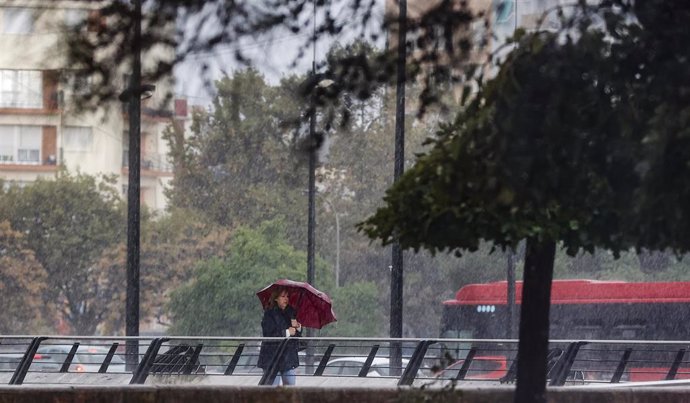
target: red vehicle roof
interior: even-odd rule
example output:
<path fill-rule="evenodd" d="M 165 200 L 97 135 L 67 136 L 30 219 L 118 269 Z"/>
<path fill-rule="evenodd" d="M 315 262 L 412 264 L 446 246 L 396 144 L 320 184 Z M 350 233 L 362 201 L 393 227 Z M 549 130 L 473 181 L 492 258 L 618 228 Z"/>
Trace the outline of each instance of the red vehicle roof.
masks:
<path fill-rule="evenodd" d="M 637 282 L 582 280 L 553 280 L 551 298 L 552 304 L 610 303 L 659 303 L 690 302 L 690 282 Z M 483 304 L 500 305 L 506 305 L 507 299 L 507 281 L 501 281 L 484 284 L 472 284 L 462 287 L 456 294 L 456 299 L 444 301 L 443 305 L 479 305 Z M 517 281 L 516 286 L 516 303 L 520 305 L 522 294 L 522 281 Z"/>

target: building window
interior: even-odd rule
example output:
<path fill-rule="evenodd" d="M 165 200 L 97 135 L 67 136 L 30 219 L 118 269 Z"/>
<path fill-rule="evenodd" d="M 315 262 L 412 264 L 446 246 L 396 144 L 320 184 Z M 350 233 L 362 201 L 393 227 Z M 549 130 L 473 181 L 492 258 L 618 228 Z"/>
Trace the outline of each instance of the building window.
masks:
<path fill-rule="evenodd" d="M 22 126 L 0 125 L 0 163 L 39 165 L 41 160 L 42 126 Z"/>
<path fill-rule="evenodd" d="M 3 11 L 3 27 L 2 32 L 6 34 L 29 34 L 33 32 L 34 26 L 34 16 L 31 9 L 25 8 L 5 8 Z"/>
<path fill-rule="evenodd" d="M 42 76 L 42 71 L 26 70 L 0 70 L 0 107 L 33 108 L 42 108 L 43 105 Z"/>
<path fill-rule="evenodd" d="M 86 152 L 91 151 L 93 142 L 92 127 L 69 126 L 63 127 L 63 147 L 65 151 L 69 151 Z"/>

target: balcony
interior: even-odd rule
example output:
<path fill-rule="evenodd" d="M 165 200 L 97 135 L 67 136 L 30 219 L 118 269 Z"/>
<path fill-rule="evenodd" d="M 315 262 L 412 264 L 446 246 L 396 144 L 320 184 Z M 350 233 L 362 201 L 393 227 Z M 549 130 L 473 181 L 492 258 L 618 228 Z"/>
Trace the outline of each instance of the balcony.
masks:
<path fill-rule="evenodd" d="M 55 155 L 50 155 L 41 162 L 39 155 L 39 150 L 18 150 L 18 155 L 0 155 L 0 166 L 3 166 L 3 169 L 7 168 L 11 166 L 19 168 L 20 170 L 24 167 L 28 168 L 39 167 L 55 167 L 57 163 Z"/>
<path fill-rule="evenodd" d="M 163 154 L 149 153 L 142 153 L 141 158 L 141 169 L 143 170 L 159 172 L 166 173 L 173 173 L 173 166 L 167 161 L 167 157 Z M 128 150 L 124 150 L 122 157 L 122 167 L 128 170 Z"/>

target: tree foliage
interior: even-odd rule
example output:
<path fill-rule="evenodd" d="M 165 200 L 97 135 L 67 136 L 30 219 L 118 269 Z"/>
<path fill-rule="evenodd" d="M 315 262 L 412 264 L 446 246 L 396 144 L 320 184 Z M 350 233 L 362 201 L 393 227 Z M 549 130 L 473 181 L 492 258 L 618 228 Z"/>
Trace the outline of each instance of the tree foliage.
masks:
<path fill-rule="evenodd" d="M 218 93 L 209 112 L 199 111 L 194 115 L 191 135 L 184 136 L 171 129 L 165 136 L 174 151 L 171 156 L 176 171 L 169 194 L 172 205 L 202 213 L 212 222 L 232 227 L 270 219 L 279 214 L 287 214 L 299 200 L 304 198 L 301 191 L 305 188 L 306 172 L 302 175 L 300 167 L 301 155 L 296 148 L 295 139 L 290 130 L 281 125 L 296 114 L 299 103 L 293 94 L 294 80 L 284 79 L 279 86 L 270 86 L 256 70 L 248 68 L 216 82 Z"/>
<path fill-rule="evenodd" d="M 62 315 L 76 334 L 93 334 L 103 318 L 105 307 L 101 301 L 109 299 L 121 285 L 117 283 L 110 287 L 102 287 L 100 280 L 102 274 L 95 267 L 102 253 L 121 239 L 124 225 L 120 199 L 110 179 L 79 174 L 73 175 L 62 170 L 54 180 L 39 180 L 23 188 L 11 187 L 0 197 L 0 218 L 10 223 L 13 229 L 24 234 L 25 245 L 33 251 L 36 260 L 47 272 L 47 287 L 43 293 L 43 302 L 47 305 L 55 305 L 61 313 L 55 319 Z"/>
<path fill-rule="evenodd" d="M 174 334 L 203 335 L 235 335 L 254 336 L 260 333 L 261 304 L 255 294 L 258 290 L 278 279 L 285 278 L 301 281 L 305 280 L 306 272 L 303 268 L 306 257 L 303 252 L 297 251 L 285 241 L 284 226 L 278 222 L 264 222 L 255 229 L 241 227 L 237 229 L 224 256 L 211 258 L 200 262 L 190 282 L 174 291 L 171 296 L 169 309 L 172 322 L 170 332 Z"/>
<path fill-rule="evenodd" d="M 675 40 L 688 34 L 686 6 L 665 3 L 648 6 L 619 2 L 620 8 L 586 8 L 575 20 L 579 29 L 575 34 L 537 32 L 523 37 L 493 80 L 486 83 L 465 111 L 460 112 L 454 123 L 442 129 L 430 152 L 386 194 L 386 206 L 362 224 L 361 229 L 387 243 L 398 239 L 404 246 L 432 250 L 475 250 L 483 238 L 503 247 L 513 247 L 522 239 L 527 239 L 516 401 L 544 401 L 545 361 L 548 336 L 548 311 L 555 247 L 559 240 L 571 256 L 582 249 L 592 252 L 597 245 L 617 254 L 631 247 L 685 251 L 688 247 L 682 223 L 687 209 L 683 196 L 689 187 L 675 176 L 684 170 L 684 127 L 676 123 L 688 104 L 684 98 L 686 78 L 674 75 L 669 67 L 681 68 L 687 61 Z M 603 16 L 604 27 L 591 24 Z M 637 22 L 626 11 L 635 10 Z M 673 191 L 666 185 L 673 180 Z"/>
<path fill-rule="evenodd" d="M 304 157 L 301 133 L 294 133 L 280 124 L 300 114 L 299 99 L 294 98 L 295 83 L 303 80 L 291 77 L 276 84 L 269 84 L 252 69 L 240 71 L 218 82 L 218 97 L 209 111 L 199 113 L 194 120 L 192 137 L 187 137 L 172 128 L 168 133 L 176 174 L 173 187 L 170 192 L 172 205 L 194 214 L 202 225 L 250 226 L 259 221 L 281 215 L 286 217 L 288 241 L 298 249 L 305 246 L 306 203 L 306 166 L 300 164 Z M 316 277 L 316 287 L 330 286 L 336 259 L 336 213 L 340 226 L 340 268 L 341 284 L 376 282 L 378 290 L 387 290 L 389 253 L 384 249 L 371 246 L 367 238 L 356 232 L 354 225 L 375 209 L 381 195 L 392 179 L 392 148 L 387 129 L 393 126 L 385 103 L 385 88 L 373 88 L 370 99 L 361 99 L 353 93 L 342 93 L 339 99 L 340 105 L 346 105 L 350 117 L 345 118 L 338 107 L 325 106 L 318 113 L 316 131 L 327 137 L 319 156 L 317 207 L 317 254 L 329 260 L 329 272 Z M 415 258 L 409 272 L 418 272 L 408 283 L 409 293 L 420 297 L 406 302 L 410 309 L 421 309 L 421 295 L 430 298 L 447 283 L 444 276 L 453 264 L 452 259 Z M 409 334 L 432 336 L 436 334 L 441 304 L 424 302 L 433 314 L 409 320 Z M 329 53 L 330 65 L 337 66 L 337 61 L 362 52 L 373 53 L 374 49 L 366 43 L 356 42 L 349 45 L 336 45 Z M 414 124 L 410 118 L 409 147 L 412 153 L 421 150 L 424 139 L 432 134 L 426 125 Z M 376 302 L 370 307 L 378 307 L 379 314 L 386 316 L 387 292 L 376 292 Z M 369 327 L 368 337 L 386 334 L 382 327 Z M 333 114 L 330 132 L 324 125 L 328 114 Z M 365 298 L 360 298 L 361 309 L 370 309 Z M 238 125 L 235 113 L 243 117 Z M 435 115 L 429 113 L 428 118 L 433 121 Z"/>
<path fill-rule="evenodd" d="M 621 226 L 622 206 L 626 205 L 639 180 L 633 171 L 638 159 L 629 145 L 631 135 L 621 128 L 623 119 L 615 114 L 617 107 L 610 77 L 592 72 L 591 64 L 600 64 L 606 56 L 607 47 L 601 34 L 586 34 L 577 42 L 559 43 L 558 35 L 543 33 L 526 37 L 505 63 L 496 78 L 489 81 L 467 108 L 459 113 L 455 121 L 439 130 L 438 139 L 430 140 L 433 149 L 421 158 L 386 195 L 386 205 L 361 227 L 368 233 L 390 243 L 395 238 L 407 247 L 415 248 L 426 247 L 433 251 L 448 249 L 476 250 L 482 239 L 491 240 L 500 247 L 515 247 L 520 240 L 530 238 L 563 240 L 567 249 L 573 254 L 580 248 L 591 250 L 596 244 L 619 250 L 625 246 L 616 242 Z"/>
<path fill-rule="evenodd" d="M 224 256 L 210 258 L 200 262 L 189 282 L 172 292 L 168 309 L 172 320 L 171 333 L 190 335 L 215 335 L 256 336 L 261 334 L 260 321 L 263 312 L 255 292 L 281 278 L 302 281 L 306 280 L 305 253 L 297 250 L 287 242 L 285 224 L 278 220 L 264 222 L 255 228 L 241 227 L 236 230 Z M 352 335 L 359 330 L 368 334 L 375 331 L 378 323 L 370 321 L 372 317 L 377 317 L 376 304 L 372 303 L 376 298 L 375 287 L 370 283 L 360 283 L 334 290 L 334 282 L 328 279 L 324 262 L 318 259 L 316 276 L 320 279 L 319 288 L 333 298 L 335 312 L 341 320 L 346 320 L 340 325 L 323 331 L 330 335 Z"/>
<path fill-rule="evenodd" d="M 193 211 L 173 209 L 169 214 L 153 220 L 143 220 L 142 227 L 140 266 L 140 308 L 143 327 L 156 329 L 170 324 L 166 309 L 172 291 L 189 281 L 198 263 L 216 256 L 222 256 L 227 247 L 230 231 L 225 228 L 205 222 L 203 217 Z M 109 308 L 98 331 L 103 334 L 124 334 L 125 318 L 124 308 L 126 300 L 126 287 L 117 286 L 126 276 L 126 247 L 122 242 L 104 252 L 97 264 L 97 272 L 108 274 L 102 281 L 113 286 L 116 290 L 107 301 L 101 302 Z"/>
<path fill-rule="evenodd" d="M 301 0 L 229 1 L 150 0 L 145 2 L 142 48 L 147 57 L 145 80 L 155 80 L 170 73 L 176 64 L 199 53 L 208 55 L 219 49 L 224 53 L 226 46 L 233 46 L 234 59 L 241 63 L 252 63 L 252 55 L 244 51 L 243 44 L 257 42 L 264 43 L 275 37 L 308 32 L 293 61 L 301 59 L 313 42 L 329 36 L 336 37 L 346 31 L 359 33 L 359 38 L 377 42 L 384 31 L 396 31 L 397 23 L 395 14 L 378 19 L 380 2 L 371 0 L 348 3 L 332 2 L 310 2 Z M 303 203 L 299 193 L 302 189 L 301 182 L 275 200 L 273 188 L 264 185 L 240 186 L 247 193 L 234 193 L 233 187 L 243 180 L 240 174 L 230 179 L 223 175 L 239 173 L 223 162 L 212 165 L 199 165 L 194 155 L 184 153 L 196 146 L 182 141 L 183 135 L 178 131 L 170 134 L 176 140 L 172 148 L 179 157 L 176 167 L 176 189 L 185 189 L 192 182 L 207 184 L 215 189 L 191 186 L 187 192 L 174 190 L 175 205 L 210 212 L 219 220 L 232 226 L 240 225 L 239 218 L 246 218 L 246 222 L 270 218 L 285 208 L 295 209 Z M 465 31 L 472 21 L 472 14 L 466 3 L 444 1 L 428 6 L 425 13 L 407 21 L 410 55 L 408 76 L 413 82 L 425 82 L 421 95 L 420 109 L 438 99 L 437 92 L 427 90 L 435 80 L 457 80 L 466 72 L 462 69 L 456 69 L 448 63 L 465 60 L 470 52 L 469 36 L 455 34 Z M 69 62 L 99 83 L 97 90 L 89 93 L 85 103 L 93 106 L 113 98 L 122 90 L 118 74 L 131 63 L 132 29 L 138 18 L 127 3 L 115 2 L 99 11 L 105 23 L 94 32 L 77 25 L 68 42 Z M 302 88 L 302 94 L 315 102 L 299 104 L 304 109 L 298 116 L 304 117 L 325 105 L 337 104 L 345 119 L 354 115 L 341 97 L 344 92 L 352 99 L 363 100 L 374 96 L 380 83 L 391 83 L 394 77 L 395 49 L 394 45 L 373 55 L 364 46 L 346 54 L 335 63 L 331 60 L 317 64 L 316 69 L 332 79 L 336 84 L 328 91 L 318 91 L 314 86 Z M 352 280 L 375 278 L 381 285 L 386 284 L 387 264 L 384 250 L 368 251 L 367 242 L 352 231 L 352 224 L 361 218 L 352 214 L 347 229 L 356 240 L 349 254 Z M 217 88 L 209 78 L 210 63 L 202 63 L 199 71 L 211 93 Z M 288 214 L 295 232 L 304 225 L 302 214 Z M 163 52 L 149 52 L 160 47 L 177 46 L 176 56 L 171 59 Z M 389 157 L 369 149 L 364 152 L 384 163 Z M 252 213 L 243 206 L 264 207 L 262 213 Z M 178 21 L 184 28 L 174 33 L 170 21 Z M 284 164 L 281 172 L 289 174 L 296 167 Z M 362 192 L 373 196 L 369 202 L 380 196 L 361 186 Z M 365 177 L 373 171 L 361 166 L 357 170 Z M 332 249 L 318 244 L 319 251 L 332 255 Z M 300 245 L 300 235 L 296 233 L 290 237 L 295 245 Z M 222 204 L 229 198 L 224 196 L 238 197 L 232 204 Z M 302 129 L 304 119 L 293 120 Z M 369 270 L 373 262 L 380 270 Z M 357 155 L 352 153 L 350 161 L 356 161 Z M 430 329 L 424 323 L 418 329 Z M 202 172 L 210 169 L 212 176 Z M 367 211 L 354 207 L 357 212 Z M 372 274 L 362 274 L 368 269 Z"/>
<path fill-rule="evenodd" d="M 46 290 L 47 272 L 34 257 L 33 251 L 28 248 L 23 234 L 12 229 L 8 221 L 0 221 L 0 230 L 0 293 L 3 297 L 3 309 L 0 315 L 0 331 L 4 334 L 28 334 L 45 326 L 46 322 L 44 315 L 49 315 L 52 304 L 44 305 L 43 294 Z"/>

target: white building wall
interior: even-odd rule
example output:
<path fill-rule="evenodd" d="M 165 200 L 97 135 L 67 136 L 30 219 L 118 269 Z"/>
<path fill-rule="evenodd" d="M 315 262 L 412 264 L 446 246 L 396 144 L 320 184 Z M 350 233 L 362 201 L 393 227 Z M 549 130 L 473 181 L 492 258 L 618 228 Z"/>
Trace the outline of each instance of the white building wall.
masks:
<path fill-rule="evenodd" d="M 64 165 L 69 171 L 91 174 L 115 174 L 119 179 L 117 185 L 125 198 L 128 172 L 125 154 L 128 148 L 127 139 L 128 119 L 120 102 L 112 102 L 95 111 L 78 113 L 70 109 L 71 86 L 59 83 L 55 95 L 60 101 L 56 108 L 8 108 L 0 105 L 0 125 L 27 125 L 50 126 L 55 128 L 57 164 Z M 64 56 L 63 24 L 75 16 L 85 16 L 102 5 L 105 1 L 31 0 L 0 0 L 0 70 L 30 70 L 56 73 L 64 71 L 66 65 Z M 163 131 L 172 120 L 172 100 L 173 80 L 169 78 L 155 83 L 156 90 L 152 98 L 142 102 L 142 108 L 156 111 L 155 118 L 142 112 L 142 170 L 141 174 L 142 202 L 154 210 L 163 210 L 167 204 L 162 190 L 172 177 L 172 171 L 167 164 L 168 147 L 162 136 Z M 40 176 L 49 177 L 57 172 L 57 167 L 46 165 L 43 160 L 36 166 L 20 166 L 5 162 L 0 164 L 0 178 L 19 183 L 30 182 Z M 153 67 L 152 59 L 174 58 L 174 48 L 158 47 L 142 55 L 144 74 Z M 90 141 L 84 143 L 82 134 L 74 135 L 81 128 L 90 131 Z M 124 90 L 127 84 L 124 80 L 126 70 L 122 68 L 122 73 L 116 78 Z M 30 10 L 30 28 L 26 23 L 26 12 L 21 10 Z"/>

